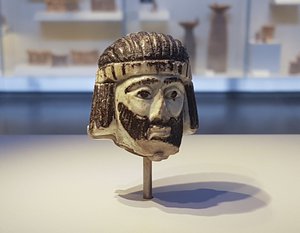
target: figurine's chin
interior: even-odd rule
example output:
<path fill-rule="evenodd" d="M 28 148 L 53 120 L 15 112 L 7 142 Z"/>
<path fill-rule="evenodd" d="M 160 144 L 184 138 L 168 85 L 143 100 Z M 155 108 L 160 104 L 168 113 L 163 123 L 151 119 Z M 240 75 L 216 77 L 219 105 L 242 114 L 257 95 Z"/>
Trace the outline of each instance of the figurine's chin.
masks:
<path fill-rule="evenodd" d="M 137 140 L 136 142 L 136 146 L 134 150 L 135 153 L 141 156 L 146 157 L 153 161 L 159 161 L 167 159 L 169 156 L 174 154 L 178 152 L 179 148 L 176 146 L 172 144 L 159 140 Z"/>
<path fill-rule="evenodd" d="M 170 155 L 166 155 L 162 153 L 158 152 L 152 156 L 147 156 L 147 158 L 148 158 L 152 161 L 159 161 L 167 159 Z"/>

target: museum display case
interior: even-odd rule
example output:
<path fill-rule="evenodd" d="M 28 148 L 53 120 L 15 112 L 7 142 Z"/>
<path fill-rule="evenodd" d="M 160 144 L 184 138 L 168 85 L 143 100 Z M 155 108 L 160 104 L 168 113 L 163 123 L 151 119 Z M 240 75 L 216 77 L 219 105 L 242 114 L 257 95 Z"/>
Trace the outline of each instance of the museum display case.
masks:
<path fill-rule="evenodd" d="M 201 1 L 195 0 L 80 0 L 0 0 L 0 7 L 0 34 L 0 68 L 1 72 L 0 83 L 0 91 L 92 91 L 93 84 L 97 67 L 97 59 L 104 49 L 118 38 L 131 32 L 142 31 L 154 31 L 169 34 L 183 41 L 189 53 L 195 84 L 196 91 L 300 91 L 300 47 L 298 43 L 300 35 L 299 31 L 300 25 L 300 1 L 266 0 L 205 0 Z"/>

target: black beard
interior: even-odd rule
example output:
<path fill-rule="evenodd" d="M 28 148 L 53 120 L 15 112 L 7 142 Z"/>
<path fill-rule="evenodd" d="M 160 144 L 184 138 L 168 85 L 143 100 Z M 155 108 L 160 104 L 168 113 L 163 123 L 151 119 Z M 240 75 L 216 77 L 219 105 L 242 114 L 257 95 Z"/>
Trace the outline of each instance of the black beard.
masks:
<path fill-rule="evenodd" d="M 123 103 L 119 103 L 118 106 L 119 115 L 119 119 L 123 127 L 134 140 L 148 140 L 148 136 L 147 133 L 149 128 L 153 126 L 166 127 L 170 127 L 171 129 L 170 136 L 165 138 L 154 138 L 151 140 L 157 140 L 165 142 L 173 145 L 179 148 L 181 143 L 182 135 L 183 131 L 183 127 L 182 112 L 178 118 L 171 117 L 166 123 L 161 120 L 156 120 L 151 122 L 148 117 L 138 115 L 129 110 Z"/>

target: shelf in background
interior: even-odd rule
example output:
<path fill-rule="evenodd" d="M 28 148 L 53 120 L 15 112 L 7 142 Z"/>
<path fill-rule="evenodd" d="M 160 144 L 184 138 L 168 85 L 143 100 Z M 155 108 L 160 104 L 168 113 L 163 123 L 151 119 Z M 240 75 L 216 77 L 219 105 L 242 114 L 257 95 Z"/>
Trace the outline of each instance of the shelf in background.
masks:
<path fill-rule="evenodd" d="M 81 66 L 77 65 L 63 66 L 54 66 L 32 65 L 28 65 L 24 64 L 16 67 L 14 72 L 14 76 L 23 76 L 40 78 L 47 77 L 72 77 L 77 76 L 82 77 L 87 76 L 94 75 L 96 74 L 96 70 L 95 65 L 91 65 Z"/>
<path fill-rule="evenodd" d="M 95 67 L 91 68 L 86 67 L 86 71 L 75 72 L 82 69 L 82 67 L 78 67 L 75 69 L 70 69 L 64 72 L 62 68 L 60 77 L 58 73 L 53 77 L 45 72 L 39 75 L 33 75 L 33 74 L 25 76 L 24 74 L 15 75 L 12 77 L 0 77 L 0 91 L 3 92 L 92 92 L 93 90 L 96 74 Z M 196 92 L 300 92 L 300 77 L 285 77 L 257 78 L 250 77 L 246 78 L 214 77 L 201 76 L 193 76 L 194 87 Z M 56 69 L 57 73 L 59 69 Z"/>
<path fill-rule="evenodd" d="M 56 12 L 39 12 L 35 14 L 34 18 L 36 21 L 45 22 L 89 22 L 110 21 L 122 21 L 123 19 L 123 15 L 122 11 L 118 10 L 119 11 L 107 12 L 87 12 L 89 11 L 83 12 L 85 11 L 79 12 L 66 12 L 68 13 L 62 12 L 64 13 Z"/>
<path fill-rule="evenodd" d="M 151 11 L 146 11 L 144 10 L 139 12 L 139 20 L 147 22 L 148 21 L 152 22 L 159 21 L 166 21 L 170 20 L 170 15 L 169 11 L 165 10 Z"/>
<path fill-rule="evenodd" d="M 273 3 L 279 5 L 298 5 L 300 4 L 300 0 L 273 0 Z"/>

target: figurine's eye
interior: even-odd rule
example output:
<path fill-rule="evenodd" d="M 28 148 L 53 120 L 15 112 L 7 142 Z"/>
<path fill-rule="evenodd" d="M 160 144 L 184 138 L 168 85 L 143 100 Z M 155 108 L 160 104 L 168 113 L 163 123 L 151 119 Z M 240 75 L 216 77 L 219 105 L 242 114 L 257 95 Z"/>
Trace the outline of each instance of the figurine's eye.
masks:
<path fill-rule="evenodd" d="M 138 98 L 145 99 L 151 99 L 152 97 L 150 91 L 146 90 L 140 90 L 142 91 L 138 91 L 137 96 Z"/>
<path fill-rule="evenodd" d="M 170 95 L 171 98 L 174 99 L 178 96 L 178 95 L 177 91 L 172 91 Z"/>
<path fill-rule="evenodd" d="M 171 99 L 175 101 L 175 99 L 179 97 L 180 95 L 180 94 L 179 90 L 175 90 L 173 89 L 171 90 L 166 93 L 166 97 L 167 99 Z"/>

